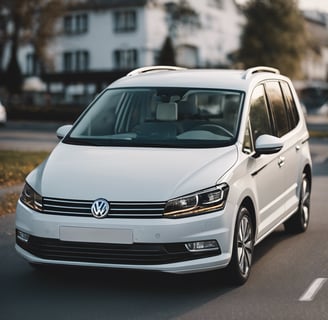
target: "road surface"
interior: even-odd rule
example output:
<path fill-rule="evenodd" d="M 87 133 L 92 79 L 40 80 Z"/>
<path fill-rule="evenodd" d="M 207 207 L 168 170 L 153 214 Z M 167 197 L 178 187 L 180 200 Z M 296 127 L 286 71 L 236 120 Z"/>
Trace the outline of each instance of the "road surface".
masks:
<path fill-rule="evenodd" d="M 175 275 L 147 272 L 66 268 L 54 268 L 47 271 L 38 271 L 17 255 L 14 249 L 14 213 L 0 218 L 0 319 L 35 319 L 60 320 L 76 319 L 80 320 L 115 319 L 147 319 L 151 320 L 170 319 L 225 319 L 241 319 L 246 320 L 269 319 L 328 320 L 328 212 L 327 208 L 328 164 L 328 139 L 311 140 L 311 150 L 314 162 L 313 192 L 311 206 L 311 222 L 307 232 L 300 235 L 287 235 L 281 227 L 255 248 L 255 260 L 249 281 L 243 287 L 231 287 L 221 271 L 187 275 Z"/>

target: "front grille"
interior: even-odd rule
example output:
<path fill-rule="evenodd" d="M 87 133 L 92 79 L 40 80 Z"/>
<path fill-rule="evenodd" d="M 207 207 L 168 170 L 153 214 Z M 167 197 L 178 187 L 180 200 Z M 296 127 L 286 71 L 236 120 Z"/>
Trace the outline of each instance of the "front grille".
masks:
<path fill-rule="evenodd" d="M 220 250 L 212 251 L 208 251 L 196 253 L 188 251 L 183 243 L 157 244 L 137 244 L 125 245 L 117 244 L 95 243 L 74 242 L 30 236 L 28 242 L 24 242 L 16 237 L 17 244 L 30 253 L 40 258 L 50 260 L 98 263 L 137 265 L 149 265 L 164 264 L 191 260 L 213 256 L 220 254 Z"/>
<path fill-rule="evenodd" d="M 165 202 L 110 202 L 110 210 L 107 217 L 110 218 L 161 218 L 163 215 L 165 204 Z M 42 212 L 46 214 L 62 215 L 73 216 L 81 216 L 92 217 L 91 208 L 93 201 L 89 200 L 74 200 L 51 198 L 43 198 L 43 208 Z"/>

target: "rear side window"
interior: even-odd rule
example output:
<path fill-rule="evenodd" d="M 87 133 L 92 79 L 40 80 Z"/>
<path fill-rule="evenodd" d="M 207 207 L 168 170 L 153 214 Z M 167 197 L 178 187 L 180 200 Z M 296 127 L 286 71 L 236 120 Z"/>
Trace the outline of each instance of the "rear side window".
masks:
<path fill-rule="evenodd" d="M 289 132 L 289 125 L 287 113 L 282 93 L 279 82 L 272 81 L 266 83 L 265 86 L 268 98 L 269 103 L 273 114 L 275 127 L 277 136 L 280 137 L 284 135 Z"/>
<path fill-rule="evenodd" d="M 294 98 L 292 94 L 291 90 L 287 82 L 282 81 L 281 84 L 281 85 L 284 95 L 289 116 L 291 129 L 295 128 L 297 125 L 299 121 L 299 115 Z"/>

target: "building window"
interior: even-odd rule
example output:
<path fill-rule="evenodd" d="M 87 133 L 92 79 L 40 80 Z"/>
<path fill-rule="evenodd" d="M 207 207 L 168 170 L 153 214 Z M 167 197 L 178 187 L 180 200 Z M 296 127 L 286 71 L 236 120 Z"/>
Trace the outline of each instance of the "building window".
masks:
<path fill-rule="evenodd" d="M 39 62 L 35 53 L 28 53 L 26 57 L 26 74 L 29 75 L 36 75 L 40 74 L 40 66 Z"/>
<path fill-rule="evenodd" d="M 185 45 L 181 45 L 176 48 L 176 61 L 178 65 L 180 65 L 192 68 L 193 67 L 197 67 L 199 64 L 198 59 L 199 61 L 199 55 L 198 48 L 193 46 Z"/>
<path fill-rule="evenodd" d="M 80 14 L 75 16 L 75 23 L 76 33 L 86 33 L 88 29 L 88 18 L 87 14 Z"/>
<path fill-rule="evenodd" d="M 68 52 L 64 52 L 63 57 L 63 68 L 65 72 L 81 71 L 85 71 L 89 69 L 89 52 L 81 50 L 81 51 Z"/>
<path fill-rule="evenodd" d="M 119 69 L 125 69 L 136 68 L 138 65 L 138 53 L 136 49 L 130 49 L 128 50 L 115 50 L 114 53 L 114 57 L 115 67 Z"/>
<path fill-rule="evenodd" d="M 88 15 L 86 14 L 77 14 L 73 15 L 68 15 L 64 17 L 64 30 L 65 34 L 73 34 L 86 33 L 88 30 Z"/>
<path fill-rule="evenodd" d="M 208 0 L 208 4 L 210 7 L 214 7 L 219 9 L 223 9 L 223 1 L 221 0 Z"/>
<path fill-rule="evenodd" d="M 128 32 L 135 31 L 137 28 L 137 22 L 136 11 L 132 10 L 127 10 L 129 11 L 118 11 L 114 12 L 114 28 L 115 32 Z"/>
<path fill-rule="evenodd" d="M 72 60 L 73 54 L 70 52 L 65 52 L 63 55 L 64 67 L 63 65 L 64 71 L 72 71 L 73 69 L 73 58 Z"/>
<path fill-rule="evenodd" d="M 89 69 L 89 53 L 86 51 L 79 51 L 75 52 L 75 70 L 78 71 L 85 71 Z"/>
<path fill-rule="evenodd" d="M 73 33 L 73 17 L 70 15 L 64 17 L 64 32 L 67 34 Z"/>

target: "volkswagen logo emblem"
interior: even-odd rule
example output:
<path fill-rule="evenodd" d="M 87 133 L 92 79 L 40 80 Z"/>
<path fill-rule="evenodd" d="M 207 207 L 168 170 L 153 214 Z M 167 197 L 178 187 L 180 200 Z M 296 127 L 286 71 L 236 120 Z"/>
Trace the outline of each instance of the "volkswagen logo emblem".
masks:
<path fill-rule="evenodd" d="M 94 201 L 91 207 L 91 212 L 94 217 L 100 219 L 98 218 L 103 218 L 108 215 L 109 209 L 109 204 L 107 200 L 103 199 L 98 199 Z"/>

